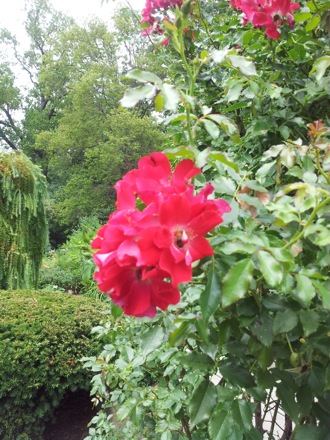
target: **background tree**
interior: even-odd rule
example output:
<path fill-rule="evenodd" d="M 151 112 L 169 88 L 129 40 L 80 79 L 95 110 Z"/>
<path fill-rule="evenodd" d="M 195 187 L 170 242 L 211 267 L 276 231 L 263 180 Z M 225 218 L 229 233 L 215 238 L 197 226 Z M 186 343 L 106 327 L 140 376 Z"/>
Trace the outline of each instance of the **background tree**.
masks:
<path fill-rule="evenodd" d="M 48 230 L 46 218 L 46 202 L 47 198 L 46 181 L 39 167 L 33 164 L 27 156 L 20 152 L 0 153 L 0 289 L 37 288 L 39 271 L 48 238 Z"/>
<path fill-rule="evenodd" d="M 19 42 L 8 30 L 2 30 L 4 47 L 11 50 L 17 63 L 15 69 L 20 68 L 29 78 L 30 85 L 27 92 L 21 96 L 15 82 L 14 75 L 8 64 L 2 83 L 3 109 L 2 141 L 13 148 L 22 149 L 34 162 L 39 164 L 47 178 L 51 199 L 50 224 L 51 240 L 54 245 L 65 240 L 66 235 L 79 223 L 79 217 L 96 213 L 104 220 L 106 212 L 113 209 L 112 187 L 122 172 L 126 172 L 129 166 L 135 166 L 138 158 L 152 150 L 160 149 L 161 133 L 149 116 L 152 110 L 146 100 L 132 111 L 121 112 L 119 102 L 124 90 L 124 74 L 127 69 L 133 67 L 146 67 L 154 58 L 149 41 L 141 37 L 136 26 L 136 17 L 128 10 L 119 13 L 114 20 L 115 25 L 110 31 L 105 23 L 94 19 L 82 26 L 77 25 L 72 19 L 54 10 L 48 0 L 35 0 L 28 3 L 25 27 L 30 40 L 29 50 L 21 52 Z M 17 116 L 8 123 L 8 114 Z M 97 153 L 105 159 L 96 160 Z"/>

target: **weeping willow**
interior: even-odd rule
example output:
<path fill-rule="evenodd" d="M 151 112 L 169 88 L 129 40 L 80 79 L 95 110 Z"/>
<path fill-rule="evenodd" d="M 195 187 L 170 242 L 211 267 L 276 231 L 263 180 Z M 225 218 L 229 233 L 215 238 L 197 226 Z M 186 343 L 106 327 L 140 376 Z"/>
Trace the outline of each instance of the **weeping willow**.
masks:
<path fill-rule="evenodd" d="M 27 156 L 20 152 L 0 152 L 0 289 L 21 289 L 37 287 L 39 271 L 48 236 L 45 204 L 47 197 L 46 180 L 39 167 L 33 164 Z"/>

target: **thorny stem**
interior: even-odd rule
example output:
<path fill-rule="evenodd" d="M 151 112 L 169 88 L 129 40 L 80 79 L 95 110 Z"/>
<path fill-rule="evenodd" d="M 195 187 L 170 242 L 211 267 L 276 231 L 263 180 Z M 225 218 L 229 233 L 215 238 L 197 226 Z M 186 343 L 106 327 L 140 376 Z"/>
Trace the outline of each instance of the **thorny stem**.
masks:
<path fill-rule="evenodd" d="M 330 197 L 326 198 L 328 199 L 322 200 L 324 201 L 314 208 L 308 220 L 301 231 L 292 238 L 282 249 L 286 249 L 289 248 L 295 243 L 302 238 L 308 226 L 310 226 L 317 214 L 319 210 L 320 210 L 329 203 L 330 203 Z"/>

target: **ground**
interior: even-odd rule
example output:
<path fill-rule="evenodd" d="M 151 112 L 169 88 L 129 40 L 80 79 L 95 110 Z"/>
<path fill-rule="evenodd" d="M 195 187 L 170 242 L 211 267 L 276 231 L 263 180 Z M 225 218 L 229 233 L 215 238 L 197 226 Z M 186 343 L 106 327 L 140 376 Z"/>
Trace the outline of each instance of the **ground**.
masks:
<path fill-rule="evenodd" d="M 95 409 L 93 409 L 89 392 L 83 391 L 79 391 L 77 392 L 68 394 L 62 402 L 55 412 L 55 420 L 47 424 L 44 436 L 44 440 L 83 440 L 88 434 L 88 430 L 87 425 L 96 413 Z"/>

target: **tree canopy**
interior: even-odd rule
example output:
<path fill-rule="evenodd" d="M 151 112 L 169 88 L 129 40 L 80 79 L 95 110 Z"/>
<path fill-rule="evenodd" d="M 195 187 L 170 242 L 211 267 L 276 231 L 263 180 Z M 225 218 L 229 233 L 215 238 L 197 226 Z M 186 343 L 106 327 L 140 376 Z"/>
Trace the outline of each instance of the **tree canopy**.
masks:
<path fill-rule="evenodd" d="M 30 43 L 28 50 L 21 51 L 20 44 L 11 30 L 1 29 L 3 50 L 10 51 L 17 64 L 3 63 L 0 67 L 1 71 L 0 92 L 1 99 L 0 142 L 2 147 L 22 151 L 41 167 L 47 178 L 51 198 L 50 209 L 50 230 L 52 243 L 56 245 L 79 221 L 82 216 L 95 213 L 105 220 L 106 214 L 113 209 L 113 186 L 120 176 L 136 164 L 139 157 L 161 147 L 162 135 L 151 116 L 151 107 L 145 102 L 138 108 L 130 111 L 120 109 L 120 100 L 124 91 L 124 75 L 128 68 L 145 66 L 153 61 L 154 55 L 136 28 L 131 24 L 137 19 L 130 9 L 122 10 L 114 17 L 112 30 L 102 21 L 93 19 L 81 27 L 71 18 L 55 10 L 48 0 L 35 0 L 28 3 L 25 27 Z M 30 84 L 25 93 L 16 86 L 16 78 L 20 71 L 28 75 Z"/>

